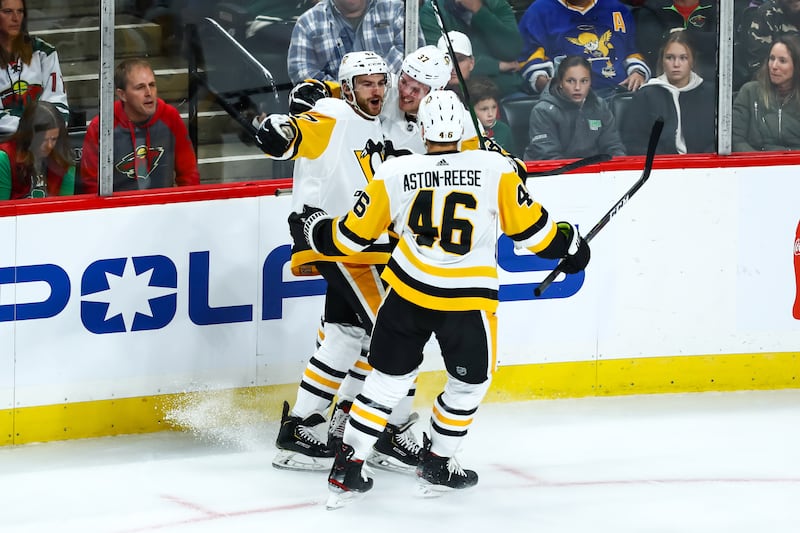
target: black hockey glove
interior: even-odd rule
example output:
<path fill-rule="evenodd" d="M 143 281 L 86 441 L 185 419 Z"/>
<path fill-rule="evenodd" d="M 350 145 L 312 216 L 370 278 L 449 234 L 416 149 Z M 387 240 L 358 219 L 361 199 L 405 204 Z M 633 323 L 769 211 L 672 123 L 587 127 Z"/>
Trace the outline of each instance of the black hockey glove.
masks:
<path fill-rule="evenodd" d="M 313 108 L 317 101 L 323 98 L 332 96 L 330 89 L 325 83 L 315 79 L 308 79 L 299 83 L 292 88 L 289 94 L 289 113 L 293 115 L 309 111 Z"/>
<path fill-rule="evenodd" d="M 262 122 L 255 134 L 255 139 L 260 148 L 267 154 L 274 157 L 281 157 L 286 153 L 297 134 L 296 127 L 288 115 L 281 114 L 271 114 Z"/>
<path fill-rule="evenodd" d="M 581 237 L 577 229 L 571 224 L 567 222 L 558 222 L 557 225 L 559 231 L 566 237 L 568 244 L 568 248 L 563 260 L 560 264 L 560 270 L 567 274 L 575 274 L 585 269 L 590 259 L 590 251 L 588 243 Z"/>
<path fill-rule="evenodd" d="M 310 232 L 312 223 L 318 219 L 328 215 L 324 210 L 306 205 L 304 205 L 302 213 L 291 213 L 288 218 L 289 229 L 293 242 L 292 253 L 300 251 L 312 249 Z"/>

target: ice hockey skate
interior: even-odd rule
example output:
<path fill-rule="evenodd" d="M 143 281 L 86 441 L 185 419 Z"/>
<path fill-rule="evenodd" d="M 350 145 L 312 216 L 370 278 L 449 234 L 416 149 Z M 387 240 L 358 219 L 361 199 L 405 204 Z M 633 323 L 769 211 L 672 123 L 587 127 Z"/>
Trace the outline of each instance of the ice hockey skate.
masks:
<path fill-rule="evenodd" d="M 336 449 L 335 459 L 328 480 L 328 486 L 330 494 L 326 503 L 326 509 L 333 510 L 343 507 L 362 497 L 368 491 L 372 488 L 373 480 L 366 475 L 366 471 L 361 471 L 364 466 L 364 461 L 353 459 L 354 448 L 341 442 Z"/>
<path fill-rule="evenodd" d="M 367 459 L 367 463 L 373 467 L 389 471 L 413 475 L 419 462 L 419 456 L 421 448 L 410 428 L 419 418 L 418 413 L 411 413 L 408 421 L 400 426 L 389 424 L 376 442 L 370 455 Z"/>
<path fill-rule="evenodd" d="M 328 430 L 328 438 L 327 442 L 328 446 L 331 450 L 336 450 L 338 446 L 342 441 L 344 432 L 349 416 L 349 412 L 352 405 L 352 401 L 343 400 L 337 403 L 334 408 Z"/>
<path fill-rule="evenodd" d="M 323 471 L 331 467 L 330 459 L 334 454 L 333 449 L 328 447 L 325 442 L 321 441 L 314 431 L 313 427 L 325 422 L 324 416 L 316 413 L 303 420 L 299 417 L 289 416 L 289 402 L 284 402 L 280 428 L 276 441 L 276 446 L 279 450 L 272 462 L 273 466 L 280 469 L 308 471 Z"/>
<path fill-rule="evenodd" d="M 431 452 L 431 440 L 423 433 L 423 445 L 419 464 L 416 470 L 418 480 L 417 493 L 423 497 L 436 497 L 446 492 L 474 487 L 479 480 L 476 471 L 462 469 L 454 457 L 441 457 Z"/>

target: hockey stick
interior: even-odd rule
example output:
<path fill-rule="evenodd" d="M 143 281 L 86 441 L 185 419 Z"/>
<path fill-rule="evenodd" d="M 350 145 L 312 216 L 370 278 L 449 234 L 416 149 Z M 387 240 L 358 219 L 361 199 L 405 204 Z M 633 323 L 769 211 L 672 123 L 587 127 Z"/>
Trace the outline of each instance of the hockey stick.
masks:
<path fill-rule="evenodd" d="M 263 102 L 276 109 L 281 108 L 278 96 L 279 90 L 271 73 L 245 48 L 237 41 L 216 21 L 209 17 L 204 17 L 194 26 L 192 46 L 196 54 L 204 58 L 203 74 L 197 73 L 193 76 L 193 80 L 205 87 L 218 105 L 245 130 L 250 137 L 254 136 L 256 131 L 249 118 L 242 113 L 240 105 L 260 105 L 252 101 L 251 97 L 264 94 L 273 101 Z M 231 103 L 234 98 L 238 99 L 237 103 Z M 203 29 L 202 39 L 200 33 Z"/>
<path fill-rule="evenodd" d="M 605 162 L 612 159 L 612 155 L 603 153 L 586 157 L 547 171 L 540 171 L 527 173 L 527 177 L 539 177 L 563 174 L 579 168 L 593 164 Z"/>
<path fill-rule="evenodd" d="M 584 238 L 584 241 L 588 243 L 599 233 L 624 206 L 635 193 L 641 188 L 648 179 L 650 175 L 656 150 L 664 123 L 663 118 L 658 118 L 655 122 L 651 130 L 643 172 L 641 176 L 610 210 L 600 219 Z M 563 260 L 562 258 L 558 264 L 548 275 L 534 290 L 534 295 L 537 297 L 541 296 L 544 292 L 552 283 L 561 271 L 560 267 Z"/>
<path fill-rule="evenodd" d="M 430 0 L 436 20 L 445 41 L 448 51 L 453 62 L 453 66 L 456 72 L 460 87 L 463 93 L 464 103 L 470 114 L 478 139 L 480 148 L 485 149 L 484 144 L 484 140 L 478 119 L 473 108 L 467 87 L 453 48 L 450 38 L 442 17 L 439 7 L 438 0 Z"/>

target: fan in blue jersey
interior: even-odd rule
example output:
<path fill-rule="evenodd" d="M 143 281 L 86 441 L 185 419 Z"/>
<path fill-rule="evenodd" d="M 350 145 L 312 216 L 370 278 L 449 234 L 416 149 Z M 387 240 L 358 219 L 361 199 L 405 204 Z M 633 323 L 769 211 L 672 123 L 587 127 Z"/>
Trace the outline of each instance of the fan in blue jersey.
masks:
<path fill-rule="evenodd" d="M 635 91 L 652 75 L 643 56 L 639 53 L 636 45 L 635 24 L 629 8 L 618 0 L 537 0 L 526 11 L 518 24 L 524 42 L 523 55 L 520 59 L 522 75 L 535 93 L 539 93 L 553 75 L 559 57 L 576 55 L 585 57 L 592 66 L 592 89 L 603 98 L 619 90 Z"/>

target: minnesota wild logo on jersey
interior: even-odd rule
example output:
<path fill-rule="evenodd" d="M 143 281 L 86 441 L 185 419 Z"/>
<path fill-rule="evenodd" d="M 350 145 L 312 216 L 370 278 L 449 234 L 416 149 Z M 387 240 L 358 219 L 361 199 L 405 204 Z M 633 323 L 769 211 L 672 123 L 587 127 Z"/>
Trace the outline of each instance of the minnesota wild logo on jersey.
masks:
<path fill-rule="evenodd" d="M 16 131 L 20 116 L 28 103 L 42 99 L 53 104 L 68 122 L 69 110 L 62 75 L 55 48 L 38 37 L 31 37 L 31 45 L 34 51 L 29 64 L 17 59 L 12 61 L 6 66 L 6 71 L 0 78 L 0 133 L 8 133 Z"/>

